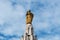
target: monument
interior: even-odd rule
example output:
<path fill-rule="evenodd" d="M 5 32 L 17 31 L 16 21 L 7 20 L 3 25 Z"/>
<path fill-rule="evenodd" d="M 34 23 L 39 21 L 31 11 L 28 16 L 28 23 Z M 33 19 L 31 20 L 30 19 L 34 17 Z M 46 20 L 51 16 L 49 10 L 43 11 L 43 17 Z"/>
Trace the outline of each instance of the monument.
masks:
<path fill-rule="evenodd" d="M 35 16 L 31 13 L 30 9 L 28 12 L 27 10 L 26 19 L 26 29 L 24 35 L 22 35 L 21 40 L 37 40 L 37 38 L 34 34 L 32 23 L 33 17 Z"/>

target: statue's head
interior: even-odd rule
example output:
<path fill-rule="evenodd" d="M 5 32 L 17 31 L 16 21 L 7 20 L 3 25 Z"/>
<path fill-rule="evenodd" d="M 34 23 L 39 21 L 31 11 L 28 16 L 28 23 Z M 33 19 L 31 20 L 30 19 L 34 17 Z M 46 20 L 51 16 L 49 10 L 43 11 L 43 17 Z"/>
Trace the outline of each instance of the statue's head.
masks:
<path fill-rule="evenodd" d="M 33 13 L 32 15 L 31 10 L 29 10 L 28 12 L 27 10 L 26 19 L 26 24 L 31 24 L 33 19 Z"/>

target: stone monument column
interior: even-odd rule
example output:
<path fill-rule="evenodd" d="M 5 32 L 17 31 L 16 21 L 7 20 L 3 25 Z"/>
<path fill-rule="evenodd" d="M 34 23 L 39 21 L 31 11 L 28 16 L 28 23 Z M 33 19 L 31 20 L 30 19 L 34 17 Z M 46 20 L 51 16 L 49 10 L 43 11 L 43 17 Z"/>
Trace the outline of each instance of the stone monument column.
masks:
<path fill-rule="evenodd" d="M 36 36 L 35 38 L 34 33 L 32 23 L 34 15 L 32 14 L 30 10 L 28 12 L 27 10 L 26 19 L 26 29 L 24 35 L 22 36 L 22 40 L 36 40 Z"/>

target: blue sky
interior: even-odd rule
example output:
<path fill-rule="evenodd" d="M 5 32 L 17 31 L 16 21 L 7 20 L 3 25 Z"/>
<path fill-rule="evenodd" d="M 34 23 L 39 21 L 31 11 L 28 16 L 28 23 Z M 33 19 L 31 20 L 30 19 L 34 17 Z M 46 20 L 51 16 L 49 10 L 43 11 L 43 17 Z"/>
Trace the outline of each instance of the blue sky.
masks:
<path fill-rule="evenodd" d="M 0 0 L 0 40 L 20 40 L 21 37 L 24 33 L 26 27 L 25 22 L 25 16 L 26 18 L 25 14 L 26 16 L 26 11 L 30 9 L 34 15 L 33 23 L 34 31 L 34 32 L 37 36 L 38 40 L 60 40 L 60 0 L 28 0 L 30 1 L 26 0 Z"/>

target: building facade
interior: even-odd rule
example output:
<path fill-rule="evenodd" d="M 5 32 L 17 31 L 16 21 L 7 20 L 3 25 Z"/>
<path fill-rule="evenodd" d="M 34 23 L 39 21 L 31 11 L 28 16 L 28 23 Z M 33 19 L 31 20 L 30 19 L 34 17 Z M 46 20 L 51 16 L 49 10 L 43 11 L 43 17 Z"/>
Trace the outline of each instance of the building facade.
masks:
<path fill-rule="evenodd" d="M 26 19 L 26 29 L 24 35 L 22 35 L 21 40 L 37 40 L 37 38 L 34 34 L 32 23 L 33 17 L 35 16 L 31 13 L 30 9 L 28 12 L 27 10 Z"/>

